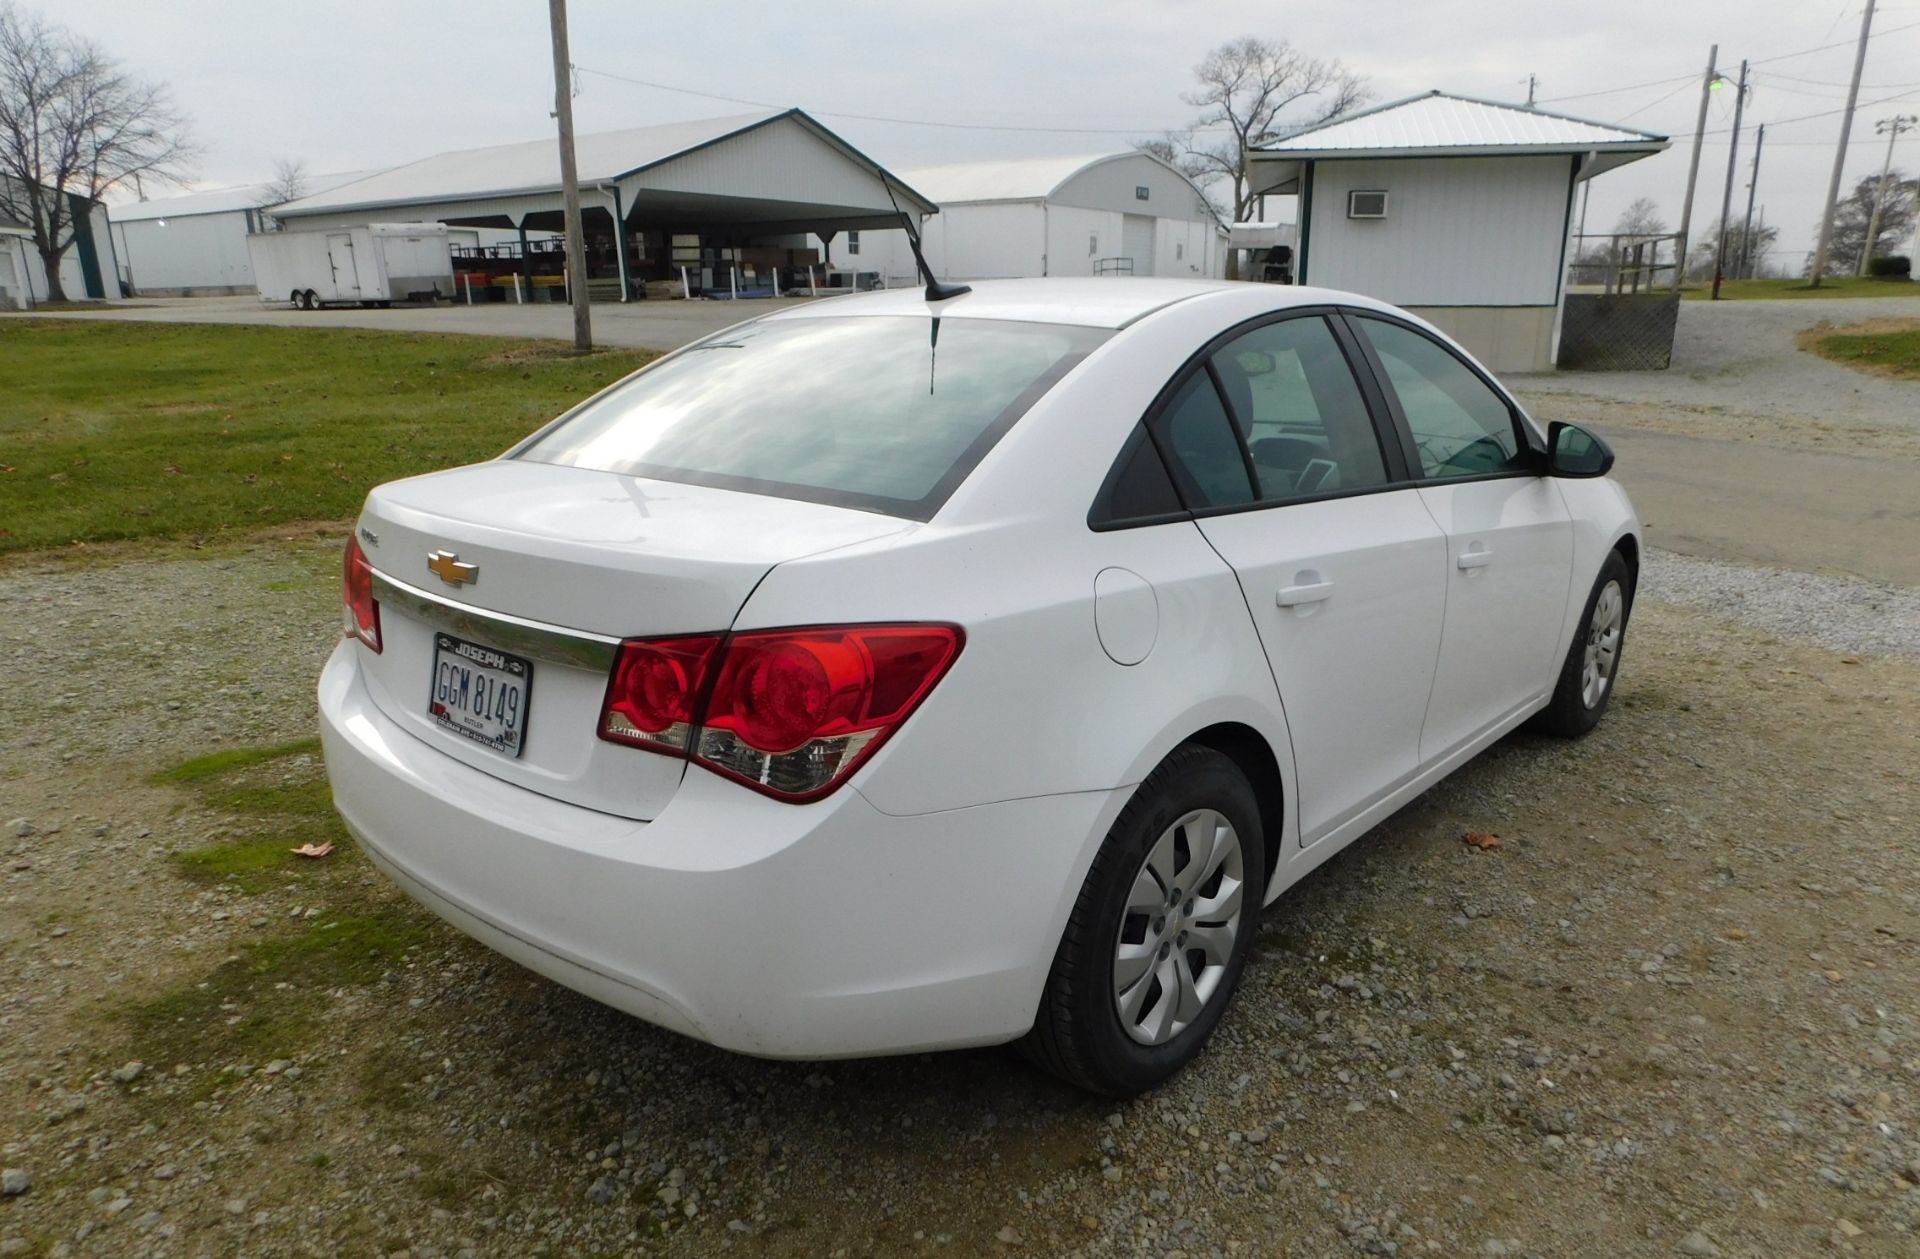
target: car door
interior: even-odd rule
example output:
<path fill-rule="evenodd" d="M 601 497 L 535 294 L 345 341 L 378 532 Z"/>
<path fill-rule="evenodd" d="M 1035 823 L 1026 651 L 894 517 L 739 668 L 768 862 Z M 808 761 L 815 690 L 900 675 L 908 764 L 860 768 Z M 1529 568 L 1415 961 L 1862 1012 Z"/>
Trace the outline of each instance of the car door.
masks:
<path fill-rule="evenodd" d="M 1173 386 L 1149 427 L 1200 530 L 1236 574 L 1272 668 L 1292 738 L 1297 775 L 1298 829 L 1304 844 L 1316 841 L 1417 771 L 1420 730 L 1440 638 L 1445 582 L 1445 539 L 1409 479 L 1401 450 L 1381 440 L 1390 430 L 1352 370 L 1357 348 L 1325 311 L 1283 317 L 1223 336 Z"/>
<path fill-rule="evenodd" d="M 1511 400 L 1453 350 L 1420 328 L 1370 313 L 1349 311 L 1346 316 L 1369 350 L 1420 485 L 1418 493 L 1448 538 L 1446 614 L 1436 673 L 1420 741 L 1421 761 L 1434 761 L 1533 705 L 1551 689 L 1562 649 L 1573 545 L 1571 518 L 1560 491 L 1545 474 L 1545 463 Z"/>

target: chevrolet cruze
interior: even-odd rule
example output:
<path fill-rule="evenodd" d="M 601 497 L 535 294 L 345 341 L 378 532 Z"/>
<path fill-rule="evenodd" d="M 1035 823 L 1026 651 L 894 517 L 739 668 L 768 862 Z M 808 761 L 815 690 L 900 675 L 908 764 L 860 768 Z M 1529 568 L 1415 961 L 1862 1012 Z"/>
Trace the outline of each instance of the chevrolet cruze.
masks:
<path fill-rule="evenodd" d="M 377 487 L 345 551 L 345 636 L 319 683 L 326 759 L 339 811 L 370 857 L 407 892 L 463 931 L 551 979 L 653 1023 L 742 1053 L 810 1059 L 1019 1041 L 1037 1062 L 1082 1087 L 1120 1096 L 1152 1087 L 1198 1053 L 1229 1004 L 1265 905 L 1414 796 L 1522 723 L 1577 736 L 1602 719 L 1618 671 L 1640 556 L 1640 528 L 1602 440 L 1572 425 L 1538 426 L 1487 371 L 1437 330 L 1398 309 L 1340 292 L 1264 285 L 1112 279 L 986 282 L 954 297 L 899 290 L 787 308 L 686 346 L 589 399 L 497 459 Z"/>

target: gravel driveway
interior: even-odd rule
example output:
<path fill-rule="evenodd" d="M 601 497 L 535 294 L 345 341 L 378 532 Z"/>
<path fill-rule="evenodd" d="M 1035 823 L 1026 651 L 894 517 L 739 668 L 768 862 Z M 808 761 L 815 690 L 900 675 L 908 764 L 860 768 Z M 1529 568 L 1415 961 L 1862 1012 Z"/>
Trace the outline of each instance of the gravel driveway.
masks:
<path fill-rule="evenodd" d="M 1531 394 L 1572 394 L 1671 409 L 1702 408 L 1793 422 L 1796 427 L 1809 421 L 1920 432 L 1920 407 L 1915 404 L 1915 383 L 1870 375 L 1797 350 L 1795 336 L 1820 323 L 1847 325 L 1878 319 L 1920 317 L 1920 296 L 1896 298 L 1682 302 L 1672 365 L 1667 372 L 1563 372 L 1512 377 L 1513 387 Z"/>
<path fill-rule="evenodd" d="M 332 541 L 96 568 L 12 564 L 0 577 L 9 676 L 0 696 L 0 1145 L 0 1254 L 141 1255 L 1086 1254 L 1780 1255 L 1827 1250 L 1911 1256 L 1920 1220 L 1920 892 L 1915 879 L 1920 662 L 1909 602 L 1890 614 L 1837 584 L 1805 589 L 1824 612 L 1811 622 L 1770 605 L 1767 574 L 1654 556 L 1613 714 L 1588 741 L 1509 738 L 1336 859 L 1268 913 L 1245 989 L 1206 1056 L 1165 1090 L 1121 1106 L 1076 1096 L 999 1050 L 827 1064 L 768 1063 L 723 1054 L 624 1018 L 495 958 L 408 905 L 347 846 L 322 863 L 196 878 L 180 854 L 277 838 L 261 809 L 294 806 L 319 780 L 315 757 L 299 749 L 244 771 L 226 796 L 144 777 L 200 753 L 301 739 L 313 730 L 312 680 L 337 631 Z M 1500 834 L 1495 852 L 1463 845 L 1468 829 Z"/>

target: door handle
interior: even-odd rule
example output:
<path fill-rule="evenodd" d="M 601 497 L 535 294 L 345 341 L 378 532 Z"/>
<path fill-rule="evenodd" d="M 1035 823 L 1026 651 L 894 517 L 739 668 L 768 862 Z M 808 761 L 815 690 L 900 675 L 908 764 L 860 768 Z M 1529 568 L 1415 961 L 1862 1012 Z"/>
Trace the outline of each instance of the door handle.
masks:
<path fill-rule="evenodd" d="M 1289 607 L 1323 601 L 1330 598 L 1335 585 L 1330 580 L 1311 583 L 1285 586 L 1278 590 L 1276 600 L 1278 606 Z"/>
<path fill-rule="evenodd" d="M 1480 544 L 1475 543 L 1457 557 L 1457 567 L 1461 570 L 1470 570 L 1484 567 L 1490 564 L 1493 558 L 1493 552 Z"/>

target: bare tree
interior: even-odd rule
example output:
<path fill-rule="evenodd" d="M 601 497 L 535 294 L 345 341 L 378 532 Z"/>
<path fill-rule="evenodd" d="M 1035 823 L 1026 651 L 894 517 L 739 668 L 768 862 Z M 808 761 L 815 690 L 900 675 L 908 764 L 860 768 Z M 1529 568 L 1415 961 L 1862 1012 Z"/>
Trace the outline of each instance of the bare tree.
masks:
<path fill-rule="evenodd" d="M 96 201 L 113 188 L 138 178 L 180 179 L 194 153 L 183 117 L 174 109 L 166 87 L 132 77 L 94 43 L 0 0 L 0 213 L 30 228 L 48 279 L 50 301 L 65 301 L 59 262 L 80 231 L 76 216 L 89 212 L 73 203 L 73 194 Z"/>
<path fill-rule="evenodd" d="M 304 161 L 284 159 L 276 162 L 274 177 L 262 185 L 254 202 L 261 212 L 261 231 L 279 231 L 282 226 L 281 221 L 269 212 L 272 208 L 304 197 L 308 191 L 307 171 Z"/>
<path fill-rule="evenodd" d="M 276 163 L 274 177 L 262 185 L 255 205 L 262 207 L 271 207 L 299 199 L 305 196 L 308 190 L 308 180 L 306 164 L 301 160 L 282 159 Z"/>
<path fill-rule="evenodd" d="M 1627 236 L 1658 236 L 1667 234 L 1668 226 L 1659 213 L 1657 205 L 1651 198 L 1641 197 L 1636 199 L 1623 210 L 1613 228 L 1613 234 Z"/>
<path fill-rule="evenodd" d="M 1364 79 L 1346 70 L 1339 61 L 1308 57 L 1286 41 L 1243 36 L 1216 47 L 1193 70 L 1199 88 L 1181 95 L 1183 101 L 1202 110 L 1187 129 L 1138 146 L 1168 157 L 1195 179 L 1221 184 L 1230 195 L 1221 197 L 1236 222 L 1246 220 L 1258 191 L 1249 187 L 1245 151 L 1347 112 L 1369 98 Z"/>

